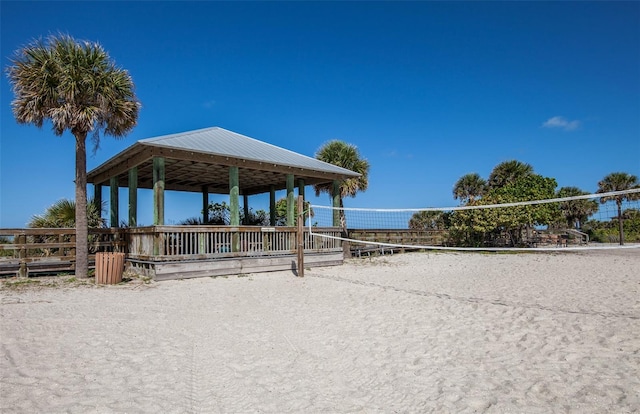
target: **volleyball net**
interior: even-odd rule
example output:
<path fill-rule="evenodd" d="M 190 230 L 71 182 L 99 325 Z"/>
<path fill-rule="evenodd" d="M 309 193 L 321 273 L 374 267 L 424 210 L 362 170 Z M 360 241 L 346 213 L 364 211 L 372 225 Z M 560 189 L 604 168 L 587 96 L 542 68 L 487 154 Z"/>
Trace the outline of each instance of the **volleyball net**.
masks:
<path fill-rule="evenodd" d="M 520 250 L 568 250 L 631 248 L 640 248 L 640 187 L 630 190 L 599 193 L 549 199 L 511 202 L 486 197 L 478 200 L 471 200 L 462 206 L 397 209 L 341 208 L 311 204 L 312 218 L 307 222 L 309 232 L 313 237 L 336 238 L 349 243 L 352 251 L 408 249 L 509 251 Z M 313 231 L 318 227 L 343 227 L 342 237 L 330 236 Z"/>

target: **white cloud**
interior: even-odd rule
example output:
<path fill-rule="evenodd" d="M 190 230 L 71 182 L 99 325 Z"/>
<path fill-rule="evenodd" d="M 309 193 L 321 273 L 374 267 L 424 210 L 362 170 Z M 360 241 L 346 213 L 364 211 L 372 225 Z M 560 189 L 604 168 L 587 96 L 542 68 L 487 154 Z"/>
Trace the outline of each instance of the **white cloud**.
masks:
<path fill-rule="evenodd" d="M 549 119 L 542 124 L 543 127 L 548 128 L 558 128 L 562 129 L 566 131 L 570 131 L 578 129 L 581 125 L 581 122 L 578 120 L 574 120 L 570 121 L 565 118 L 561 116 L 556 116 Z"/>

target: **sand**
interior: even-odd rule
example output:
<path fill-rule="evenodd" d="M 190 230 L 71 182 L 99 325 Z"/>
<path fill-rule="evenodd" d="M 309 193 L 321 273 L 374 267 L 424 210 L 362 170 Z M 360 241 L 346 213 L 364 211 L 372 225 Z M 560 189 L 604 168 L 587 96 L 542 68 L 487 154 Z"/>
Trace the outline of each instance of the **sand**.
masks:
<path fill-rule="evenodd" d="M 502 254 L 416 253 L 350 260 L 344 266 L 308 269 L 304 279 L 285 272 L 113 286 L 2 289 L 1 298 L 0 413 L 219 413 L 305 413 L 316 412 L 365 413 L 481 412 L 494 413 L 628 413 L 640 411 L 640 249 L 572 254 Z"/>

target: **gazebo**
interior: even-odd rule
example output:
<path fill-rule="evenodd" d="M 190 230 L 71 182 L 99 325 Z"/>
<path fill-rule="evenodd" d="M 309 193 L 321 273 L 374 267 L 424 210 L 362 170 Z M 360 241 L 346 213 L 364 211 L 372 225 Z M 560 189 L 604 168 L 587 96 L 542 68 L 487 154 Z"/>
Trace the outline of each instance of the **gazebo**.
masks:
<path fill-rule="evenodd" d="M 333 183 L 333 204 L 338 207 L 339 181 L 360 176 L 355 172 L 218 127 L 202 129 L 140 140 L 87 174 L 87 182 L 94 184 L 96 202 L 102 203 L 102 186 L 110 187 L 110 223 L 112 227 L 118 227 L 118 188 L 129 187 L 128 227 L 128 261 L 135 267 L 149 272 L 156 278 L 194 277 L 206 274 L 224 274 L 285 268 L 291 268 L 291 255 L 296 251 L 291 241 L 291 234 L 295 235 L 294 190 L 297 185 L 299 195 L 304 196 L 305 185 Z M 164 199 L 166 190 L 202 193 L 203 226 L 165 226 Z M 305 237 L 305 264 L 309 266 L 342 262 L 339 241 L 331 239 L 315 240 Z M 270 226 L 243 226 L 240 222 L 240 195 L 247 211 L 249 195 L 270 193 Z M 206 226 L 209 194 L 229 194 L 230 226 Z M 138 188 L 153 189 L 153 226 L 137 227 L 137 192 Z M 287 196 L 287 227 L 275 227 L 275 192 L 285 189 Z M 336 216 L 332 227 L 325 230 L 330 233 L 340 233 Z"/>

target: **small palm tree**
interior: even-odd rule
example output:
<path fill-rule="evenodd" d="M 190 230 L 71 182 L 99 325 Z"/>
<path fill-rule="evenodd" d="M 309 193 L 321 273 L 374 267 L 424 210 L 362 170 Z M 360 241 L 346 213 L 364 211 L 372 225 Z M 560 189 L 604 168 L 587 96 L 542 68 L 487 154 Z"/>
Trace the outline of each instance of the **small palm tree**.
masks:
<path fill-rule="evenodd" d="M 565 220 L 567 225 L 572 228 L 580 228 L 590 215 L 598 211 L 598 205 L 595 200 L 581 199 L 562 202 L 560 205 L 560 211 Z M 563 187 L 558 190 L 557 195 L 558 198 L 571 197 L 590 194 L 585 192 L 576 187 Z"/>
<path fill-rule="evenodd" d="M 622 172 L 614 172 L 604 177 L 598 184 L 598 193 L 602 193 L 618 191 L 623 191 L 638 188 L 640 187 L 637 176 Z M 620 246 L 624 244 L 623 216 L 622 211 L 622 204 L 624 200 L 635 200 L 640 198 L 640 193 L 633 193 L 627 194 L 601 197 L 599 201 L 603 204 L 612 200 L 616 202 L 618 215 L 617 215 L 619 227 L 619 240 Z"/>
<path fill-rule="evenodd" d="M 345 179 L 341 181 L 339 191 L 340 222 L 343 229 L 346 229 L 346 219 L 343 208 L 343 198 L 349 196 L 354 198 L 359 191 L 366 191 L 368 184 L 368 174 L 370 166 L 367 160 L 361 157 L 356 146 L 344 142 L 339 140 L 333 140 L 326 143 L 320 148 L 316 154 L 316 158 L 320 160 L 352 171 L 360 174 L 359 177 Z M 323 192 L 332 195 L 332 183 L 314 185 L 316 196 Z"/>
<path fill-rule="evenodd" d="M 521 178 L 526 177 L 533 174 L 533 167 L 529 164 L 514 160 L 506 161 L 499 164 L 492 170 L 488 180 L 488 188 L 499 188 L 513 183 Z"/>
<path fill-rule="evenodd" d="M 413 214 L 409 221 L 408 226 L 410 229 L 423 230 L 443 230 L 447 227 L 450 216 L 441 211 L 420 211 Z"/>
<path fill-rule="evenodd" d="M 75 227 L 76 204 L 73 200 L 61 199 L 46 209 L 44 213 L 40 215 L 34 215 L 27 225 L 31 228 L 71 228 Z M 103 206 L 98 206 L 92 198 L 87 204 L 87 216 L 89 228 L 99 228 L 104 227 L 105 221 L 101 216 Z"/>
<path fill-rule="evenodd" d="M 276 201 L 276 226 L 286 226 L 287 220 L 287 198 L 282 198 Z M 304 201 L 303 209 L 304 215 L 304 219 L 303 223 L 305 223 L 307 219 L 314 217 L 314 212 L 309 201 Z M 296 226 L 298 222 L 298 208 L 297 203 L 294 206 L 294 221 L 293 225 Z"/>
<path fill-rule="evenodd" d="M 27 225 L 31 228 L 71 228 L 75 227 L 76 202 L 72 200 L 61 199 L 46 209 L 44 213 L 40 215 L 34 215 Z M 105 226 L 105 221 L 101 216 L 103 206 L 99 206 L 91 198 L 87 205 L 88 228 L 101 228 Z M 56 236 L 35 236 L 34 241 L 44 243 L 56 243 L 62 241 Z M 97 241 L 98 236 L 92 235 L 88 237 L 88 241 L 93 245 L 93 242 Z M 52 252 L 49 247 L 44 249 L 46 256 Z M 71 241 L 71 236 L 65 236 L 64 241 L 67 242 Z M 91 248 L 93 254 L 95 249 Z"/>
<path fill-rule="evenodd" d="M 463 176 L 455 183 L 453 191 L 454 199 L 460 199 L 463 203 L 472 202 L 478 197 L 481 197 L 486 189 L 487 185 L 486 181 L 476 173 L 470 173 Z"/>
<path fill-rule="evenodd" d="M 50 36 L 47 43 L 36 41 L 18 50 L 7 71 L 15 96 L 12 107 L 17 123 L 32 124 L 41 128 L 45 120 L 52 121 L 54 134 L 60 136 L 67 130 L 73 134 L 76 142 L 75 189 L 76 213 L 76 277 L 88 277 L 88 246 L 86 154 L 86 139 L 89 132 L 97 150 L 101 132 L 119 138 L 127 134 L 136 124 L 139 111 L 139 104 L 134 94 L 134 84 L 129 74 L 116 66 L 107 53 L 99 44 L 85 41 L 78 42 L 69 35 Z"/>

